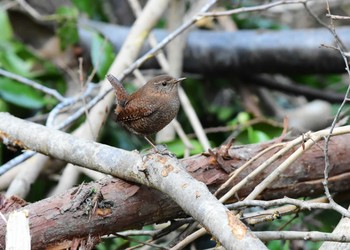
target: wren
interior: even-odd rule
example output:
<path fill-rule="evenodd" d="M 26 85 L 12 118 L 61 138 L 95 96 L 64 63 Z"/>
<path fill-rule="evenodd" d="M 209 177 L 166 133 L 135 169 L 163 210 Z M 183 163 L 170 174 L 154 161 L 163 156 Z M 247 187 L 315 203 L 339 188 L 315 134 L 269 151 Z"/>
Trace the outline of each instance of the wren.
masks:
<path fill-rule="evenodd" d="M 149 137 L 152 134 L 156 133 L 162 129 L 176 117 L 180 106 L 180 102 L 178 94 L 178 84 L 186 78 L 181 78 L 177 79 L 167 75 L 161 75 L 153 78 L 135 92 L 130 95 L 128 94 L 123 86 L 117 78 L 110 74 L 106 76 L 114 89 L 116 94 L 117 104 L 115 111 L 117 122 L 134 134 L 143 136 L 153 148 L 157 151 L 157 149 L 155 145 Z"/>

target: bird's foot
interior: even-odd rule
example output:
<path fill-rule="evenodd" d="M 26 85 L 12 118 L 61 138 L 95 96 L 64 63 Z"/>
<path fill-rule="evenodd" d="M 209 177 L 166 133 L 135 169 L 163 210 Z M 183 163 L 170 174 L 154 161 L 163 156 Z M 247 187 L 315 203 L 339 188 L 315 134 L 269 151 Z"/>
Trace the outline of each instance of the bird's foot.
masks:
<path fill-rule="evenodd" d="M 158 144 L 160 145 L 155 145 L 157 146 L 153 147 L 154 152 L 162 155 L 167 155 L 171 157 L 176 157 L 175 154 L 171 153 L 167 148 L 166 145 L 162 144 Z"/>
<path fill-rule="evenodd" d="M 150 148 L 146 150 L 145 149 L 145 154 L 143 155 L 156 154 L 167 155 L 171 157 L 176 157 L 175 154 L 171 153 L 167 148 L 165 145 L 161 144 L 157 145 L 155 145 Z"/>

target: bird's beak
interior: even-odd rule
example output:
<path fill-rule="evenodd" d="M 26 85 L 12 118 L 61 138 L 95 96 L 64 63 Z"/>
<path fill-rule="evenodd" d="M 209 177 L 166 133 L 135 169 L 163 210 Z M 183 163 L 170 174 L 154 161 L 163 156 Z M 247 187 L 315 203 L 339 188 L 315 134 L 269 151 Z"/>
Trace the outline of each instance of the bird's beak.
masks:
<path fill-rule="evenodd" d="M 182 78 L 180 78 L 176 79 L 176 83 L 177 83 L 181 82 L 187 78 L 184 77 Z"/>

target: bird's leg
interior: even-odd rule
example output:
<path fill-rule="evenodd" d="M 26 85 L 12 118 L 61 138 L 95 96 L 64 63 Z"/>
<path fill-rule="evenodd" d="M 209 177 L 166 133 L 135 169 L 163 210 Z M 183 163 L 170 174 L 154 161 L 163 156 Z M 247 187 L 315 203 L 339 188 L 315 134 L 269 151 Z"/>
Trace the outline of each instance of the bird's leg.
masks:
<path fill-rule="evenodd" d="M 153 141 L 152 139 L 147 136 L 144 136 L 145 140 L 154 148 L 156 154 L 157 153 L 164 155 L 168 155 L 172 157 L 174 157 L 174 154 L 173 154 L 167 149 L 165 145 L 156 145 Z M 160 150 L 158 146 L 163 146 Z"/>
<path fill-rule="evenodd" d="M 148 136 L 144 136 L 144 138 L 157 152 L 157 148 L 155 144 L 150 137 L 149 139 Z"/>

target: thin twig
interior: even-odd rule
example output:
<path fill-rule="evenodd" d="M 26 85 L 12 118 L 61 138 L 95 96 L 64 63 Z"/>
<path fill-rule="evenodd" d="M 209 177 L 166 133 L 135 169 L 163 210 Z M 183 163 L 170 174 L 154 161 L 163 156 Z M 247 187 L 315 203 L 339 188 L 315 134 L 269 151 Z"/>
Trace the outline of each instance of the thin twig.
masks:
<path fill-rule="evenodd" d="M 350 20 L 350 17 L 348 16 L 335 15 L 331 14 L 326 14 L 326 17 L 328 17 L 334 20 Z"/>
<path fill-rule="evenodd" d="M 55 119 L 60 112 L 65 108 L 85 99 L 87 96 L 91 95 L 92 91 L 98 87 L 99 86 L 94 84 L 90 83 L 89 83 L 85 89 L 85 91 L 79 95 L 74 97 L 68 98 L 67 98 L 62 102 L 57 105 L 53 108 L 49 114 L 49 116 L 46 123 L 46 126 L 51 127 L 53 127 L 57 129 L 62 129 L 66 127 L 76 120 L 77 119 L 83 114 L 86 112 L 84 111 L 91 109 L 92 105 L 87 104 L 87 105 L 80 108 L 74 113 L 70 116 L 67 119 L 56 126 L 54 122 Z"/>
<path fill-rule="evenodd" d="M 0 176 L 4 174 L 8 171 L 10 170 L 19 164 L 30 158 L 36 154 L 36 152 L 32 151 L 27 151 L 22 154 L 12 159 L 4 164 L 0 167 Z"/>
<path fill-rule="evenodd" d="M 55 98 L 60 101 L 64 101 L 65 99 L 59 92 L 55 90 L 44 86 L 34 81 L 21 76 L 10 72 L 0 68 L 0 75 L 4 76 L 11 79 L 15 80 L 29 86 L 33 88 L 41 91 L 44 93 L 54 97 Z"/>
<path fill-rule="evenodd" d="M 345 242 L 350 242 L 350 238 L 348 235 L 333 233 L 318 232 L 316 231 L 309 232 L 291 231 L 265 231 L 261 232 L 254 232 L 255 236 L 256 236 L 263 241 L 278 240 L 289 240 L 320 241 L 324 241 Z"/>
<path fill-rule="evenodd" d="M 253 225 L 264 222 L 274 220 L 284 215 L 294 214 L 298 213 L 301 209 L 298 205 L 298 200 L 297 202 L 296 200 L 295 205 L 290 204 L 284 205 L 274 208 L 265 209 L 265 208 L 261 210 L 252 212 L 244 213 L 241 219 L 244 219 L 249 225 Z M 313 204 L 318 204 L 322 203 L 323 204 L 329 201 L 326 197 L 320 197 L 318 198 L 313 199 L 306 201 L 301 201 L 303 202 Z M 254 204 L 254 199 L 250 201 L 241 201 L 244 202 L 248 202 L 246 203 L 253 202 Z M 227 205 L 227 207 L 234 206 L 234 204 L 229 204 L 231 205 Z M 310 207 L 306 206 L 303 207 L 309 208 L 313 208 L 311 204 Z M 294 203 L 292 198 L 290 203 Z M 324 205 L 329 205 L 330 207 L 332 206 L 328 203 Z M 314 209 L 323 209 L 318 207 Z M 281 198 L 281 203 L 283 203 Z M 277 199 L 277 203 L 279 202 Z M 326 209 L 326 207 L 322 208 Z M 274 201 L 271 202 L 274 203 Z"/>
<path fill-rule="evenodd" d="M 284 198 L 273 200 L 268 201 L 260 200 L 246 200 L 237 202 L 232 204 L 228 204 L 227 207 L 231 210 L 236 210 L 245 207 L 253 207 L 251 206 L 257 207 L 268 208 L 268 207 L 285 205 L 287 204 L 296 206 L 303 210 L 321 209 L 326 210 L 330 210 L 334 208 L 330 205 L 331 204 L 325 203 L 315 202 L 299 200 L 300 199 L 293 199 L 288 197 L 284 197 Z"/>
<path fill-rule="evenodd" d="M 51 15 L 43 15 L 41 14 L 29 4 L 24 0 L 16 0 L 18 4 L 22 6 L 32 17 L 39 21 L 50 21 L 57 20 L 61 17 L 60 16 L 55 14 Z"/>
<path fill-rule="evenodd" d="M 213 17 L 230 15 L 234 14 L 250 12 L 261 11 L 266 10 L 273 7 L 284 4 L 290 4 L 303 3 L 303 4 L 307 2 L 309 0 L 286 0 L 284 1 L 278 1 L 262 5 L 250 7 L 243 7 L 231 10 L 225 11 L 215 12 L 211 12 L 203 13 L 202 16 L 209 16 Z"/>
<path fill-rule="evenodd" d="M 162 246 L 158 245 L 148 242 L 143 242 L 134 238 L 122 235 L 123 234 L 116 233 L 115 235 L 120 238 L 130 241 L 133 241 L 138 243 L 143 246 L 144 245 L 145 245 L 157 248 L 158 249 L 169 249 L 169 248 Z"/>

